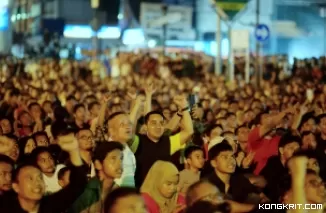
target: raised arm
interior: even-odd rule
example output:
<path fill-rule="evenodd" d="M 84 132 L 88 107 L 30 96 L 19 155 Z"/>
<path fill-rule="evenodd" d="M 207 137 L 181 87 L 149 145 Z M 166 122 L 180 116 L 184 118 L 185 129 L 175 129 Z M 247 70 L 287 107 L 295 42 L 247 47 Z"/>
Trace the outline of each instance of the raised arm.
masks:
<path fill-rule="evenodd" d="M 136 100 L 130 112 L 129 116 L 131 123 L 132 121 L 133 127 L 133 134 L 137 133 L 136 132 L 136 131 L 138 120 L 139 117 L 138 117 L 140 109 L 144 101 L 142 97 L 141 96 L 137 96 Z"/>
<path fill-rule="evenodd" d="M 154 85 L 155 84 L 151 83 L 147 85 L 145 89 L 145 97 L 146 95 L 145 102 L 145 115 L 150 112 L 152 111 L 152 97 L 156 90 Z"/>
<path fill-rule="evenodd" d="M 182 125 L 182 129 L 180 133 L 180 144 L 183 145 L 190 139 L 194 132 L 192 119 L 191 117 L 187 99 L 183 96 L 176 96 L 174 99 L 174 101 L 178 107 L 178 113 L 182 115 L 182 121 L 181 119 Z"/>
<path fill-rule="evenodd" d="M 283 119 L 286 115 L 290 113 L 294 114 L 295 110 L 295 107 L 291 107 L 281 112 L 276 115 L 269 117 L 259 128 L 259 136 L 262 137 L 263 137 L 274 128 L 281 123 Z"/>
<path fill-rule="evenodd" d="M 83 165 L 81 157 L 79 152 L 77 139 L 72 134 L 65 136 L 58 136 L 58 143 L 63 151 L 69 152 L 70 160 L 72 165 L 70 177 L 70 184 L 66 187 L 58 192 L 48 196 L 44 198 L 44 203 L 43 201 L 41 206 L 52 212 L 61 212 L 66 211 L 83 192 L 85 187 L 87 183 L 87 177 L 82 166 Z"/>
<path fill-rule="evenodd" d="M 300 204 L 302 205 L 302 208 L 297 208 L 292 210 L 291 209 L 291 213 L 305 213 L 305 211 L 303 208 L 305 206 L 306 202 L 306 197 L 304 187 L 305 189 L 305 181 L 306 171 L 308 160 L 308 158 L 304 156 L 300 156 L 296 157 L 293 157 L 289 162 L 289 167 L 291 175 L 292 183 L 291 189 L 292 191 L 291 195 L 292 195 L 291 199 L 291 203 Z"/>

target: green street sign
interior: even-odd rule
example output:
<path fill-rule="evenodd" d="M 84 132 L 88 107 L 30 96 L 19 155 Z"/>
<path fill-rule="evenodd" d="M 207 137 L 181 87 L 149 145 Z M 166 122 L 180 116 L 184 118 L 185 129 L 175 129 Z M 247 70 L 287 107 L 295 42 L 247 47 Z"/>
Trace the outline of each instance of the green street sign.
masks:
<path fill-rule="evenodd" d="M 216 0 L 217 6 L 223 10 L 229 17 L 230 20 L 232 20 L 238 12 L 245 8 L 245 7 L 249 0 Z"/>

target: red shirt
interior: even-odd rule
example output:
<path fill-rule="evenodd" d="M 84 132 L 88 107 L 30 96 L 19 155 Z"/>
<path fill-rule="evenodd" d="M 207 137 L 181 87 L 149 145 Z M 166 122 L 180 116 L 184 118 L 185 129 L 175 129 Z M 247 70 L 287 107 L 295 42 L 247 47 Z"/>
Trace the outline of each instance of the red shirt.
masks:
<path fill-rule="evenodd" d="M 258 175 L 265 166 L 269 157 L 273 156 L 278 155 L 278 145 L 280 140 L 280 136 L 276 136 L 269 138 L 264 137 L 260 137 L 259 132 L 259 127 L 255 127 L 249 134 L 248 139 L 248 146 L 249 150 L 255 152 L 254 162 L 258 164 L 257 165 L 254 172 L 255 175 Z"/>

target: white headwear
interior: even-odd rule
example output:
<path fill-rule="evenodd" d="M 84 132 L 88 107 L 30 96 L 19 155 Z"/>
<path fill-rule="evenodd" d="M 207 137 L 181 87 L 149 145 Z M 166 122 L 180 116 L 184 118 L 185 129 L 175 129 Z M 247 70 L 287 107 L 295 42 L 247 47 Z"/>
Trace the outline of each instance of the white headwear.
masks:
<path fill-rule="evenodd" d="M 211 141 L 210 139 L 208 146 L 208 151 L 214 146 L 222 142 L 225 138 L 223 137 L 217 136 L 218 137 L 214 137 Z"/>

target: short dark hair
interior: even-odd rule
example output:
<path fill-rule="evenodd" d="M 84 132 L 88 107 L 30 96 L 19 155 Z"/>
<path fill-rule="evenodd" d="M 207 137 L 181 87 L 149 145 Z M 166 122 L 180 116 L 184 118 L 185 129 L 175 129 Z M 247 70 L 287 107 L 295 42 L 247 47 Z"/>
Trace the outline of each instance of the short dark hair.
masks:
<path fill-rule="evenodd" d="M 302 117 L 300 124 L 298 128 L 299 131 L 301 131 L 302 126 L 311 119 L 315 121 L 313 122 L 316 122 L 316 119 L 313 113 L 311 112 L 307 112 L 309 113 L 304 114 Z"/>
<path fill-rule="evenodd" d="M 28 105 L 28 110 L 31 110 L 32 107 L 37 106 L 41 108 L 40 104 L 37 103 L 37 102 L 33 102 Z"/>
<path fill-rule="evenodd" d="M 232 147 L 229 144 L 227 140 L 223 140 L 221 143 L 217 144 L 210 149 L 208 154 L 209 158 L 209 160 L 212 160 L 218 156 L 221 152 L 228 151 L 233 151 Z"/>
<path fill-rule="evenodd" d="M 124 151 L 123 150 L 124 148 L 122 144 L 118 142 L 110 142 L 105 141 L 97 143 L 97 144 L 94 151 L 93 157 L 93 161 L 98 160 L 101 162 L 103 162 L 107 155 L 108 154 L 113 151 L 116 150 Z"/>
<path fill-rule="evenodd" d="M 15 163 L 11 158 L 6 155 L 0 154 L 0 163 L 3 163 L 11 165 L 13 168 L 15 164 Z"/>
<path fill-rule="evenodd" d="M 19 89 L 15 88 L 14 88 L 9 92 L 9 96 L 12 97 L 16 96 L 17 97 L 21 95 L 21 93 Z"/>
<path fill-rule="evenodd" d="M 219 128 L 222 129 L 223 132 L 223 127 L 221 125 L 217 124 L 211 124 L 213 125 L 209 125 L 204 132 L 205 136 L 206 134 L 208 137 L 215 128 Z"/>
<path fill-rule="evenodd" d="M 200 147 L 195 145 L 190 145 L 192 146 L 189 146 L 185 149 L 184 154 L 184 155 L 186 159 L 190 158 L 192 153 L 196 151 L 202 151 L 204 150 Z"/>
<path fill-rule="evenodd" d="M 13 182 L 18 183 L 18 177 L 22 169 L 23 169 L 27 167 L 33 167 L 37 169 L 40 169 L 37 166 L 31 163 L 24 163 L 26 164 L 22 164 L 17 167 L 13 172 L 12 177 L 13 177 L 12 180 Z"/>
<path fill-rule="evenodd" d="M 70 171 L 72 169 L 69 167 L 64 167 L 60 169 L 57 176 L 58 176 L 58 180 L 62 180 L 66 172 Z"/>
<path fill-rule="evenodd" d="M 106 123 L 112 120 L 116 117 L 120 115 L 123 115 L 127 113 L 121 111 L 120 112 L 116 112 L 110 115 L 108 118 Z"/>
<path fill-rule="evenodd" d="M 289 133 L 288 133 L 284 135 L 283 135 L 281 139 L 280 138 L 279 147 L 278 145 L 279 149 L 281 147 L 287 146 L 286 145 L 291 143 L 294 142 L 299 143 L 297 144 L 301 145 L 301 138 L 297 136 L 295 136 Z"/>
<path fill-rule="evenodd" d="M 121 187 L 114 190 L 109 194 L 105 200 L 104 205 L 105 213 L 113 213 L 112 211 L 117 201 L 122 198 L 134 195 L 140 196 L 140 194 L 138 190 L 134 188 L 125 187 Z"/>
<path fill-rule="evenodd" d="M 204 201 L 200 200 L 200 201 L 195 202 L 192 206 L 187 209 L 185 213 L 196 213 L 200 212 L 211 213 L 227 213 L 231 212 L 231 208 L 229 204 L 227 203 L 218 204 L 214 204 L 208 201 Z"/>
<path fill-rule="evenodd" d="M 187 206 L 191 206 L 192 202 L 193 204 L 193 200 L 192 198 L 194 195 L 195 190 L 203 184 L 208 183 L 206 184 L 210 184 L 214 185 L 208 180 L 206 179 L 202 179 L 190 185 L 187 190 L 185 200 L 186 200 L 186 204 Z"/>
<path fill-rule="evenodd" d="M 164 120 L 165 118 L 162 112 L 160 111 L 152 111 L 148 113 L 145 115 L 145 123 L 147 124 L 151 115 L 160 115 Z"/>
<path fill-rule="evenodd" d="M 318 118 L 316 120 L 318 124 L 320 124 L 321 120 L 325 118 L 326 118 L 326 113 L 322 114 L 316 117 Z"/>
<path fill-rule="evenodd" d="M 88 105 L 88 110 L 91 110 L 94 106 L 99 105 L 101 104 L 97 101 L 94 101 L 89 104 Z"/>
<path fill-rule="evenodd" d="M 48 153 L 52 156 L 51 150 L 47 147 L 36 147 L 32 152 L 30 155 L 30 163 L 36 166 L 37 167 L 38 167 L 37 160 L 40 154 L 47 152 Z"/>
<path fill-rule="evenodd" d="M 74 106 L 73 113 L 76 113 L 79 108 L 84 108 L 85 110 L 85 106 L 82 104 L 77 104 Z"/>
<path fill-rule="evenodd" d="M 48 140 L 49 138 L 46 132 L 44 131 L 37 131 L 39 132 L 35 132 L 32 136 L 32 137 L 36 143 L 36 137 L 41 136 L 45 136 Z"/>
<path fill-rule="evenodd" d="M 248 126 L 245 124 L 239 126 L 235 129 L 235 133 L 233 134 L 238 135 L 239 130 L 242 128 L 247 128 L 248 130 Z"/>
<path fill-rule="evenodd" d="M 69 95 L 66 99 L 66 101 L 75 100 L 77 99 L 72 95 Z"/>

